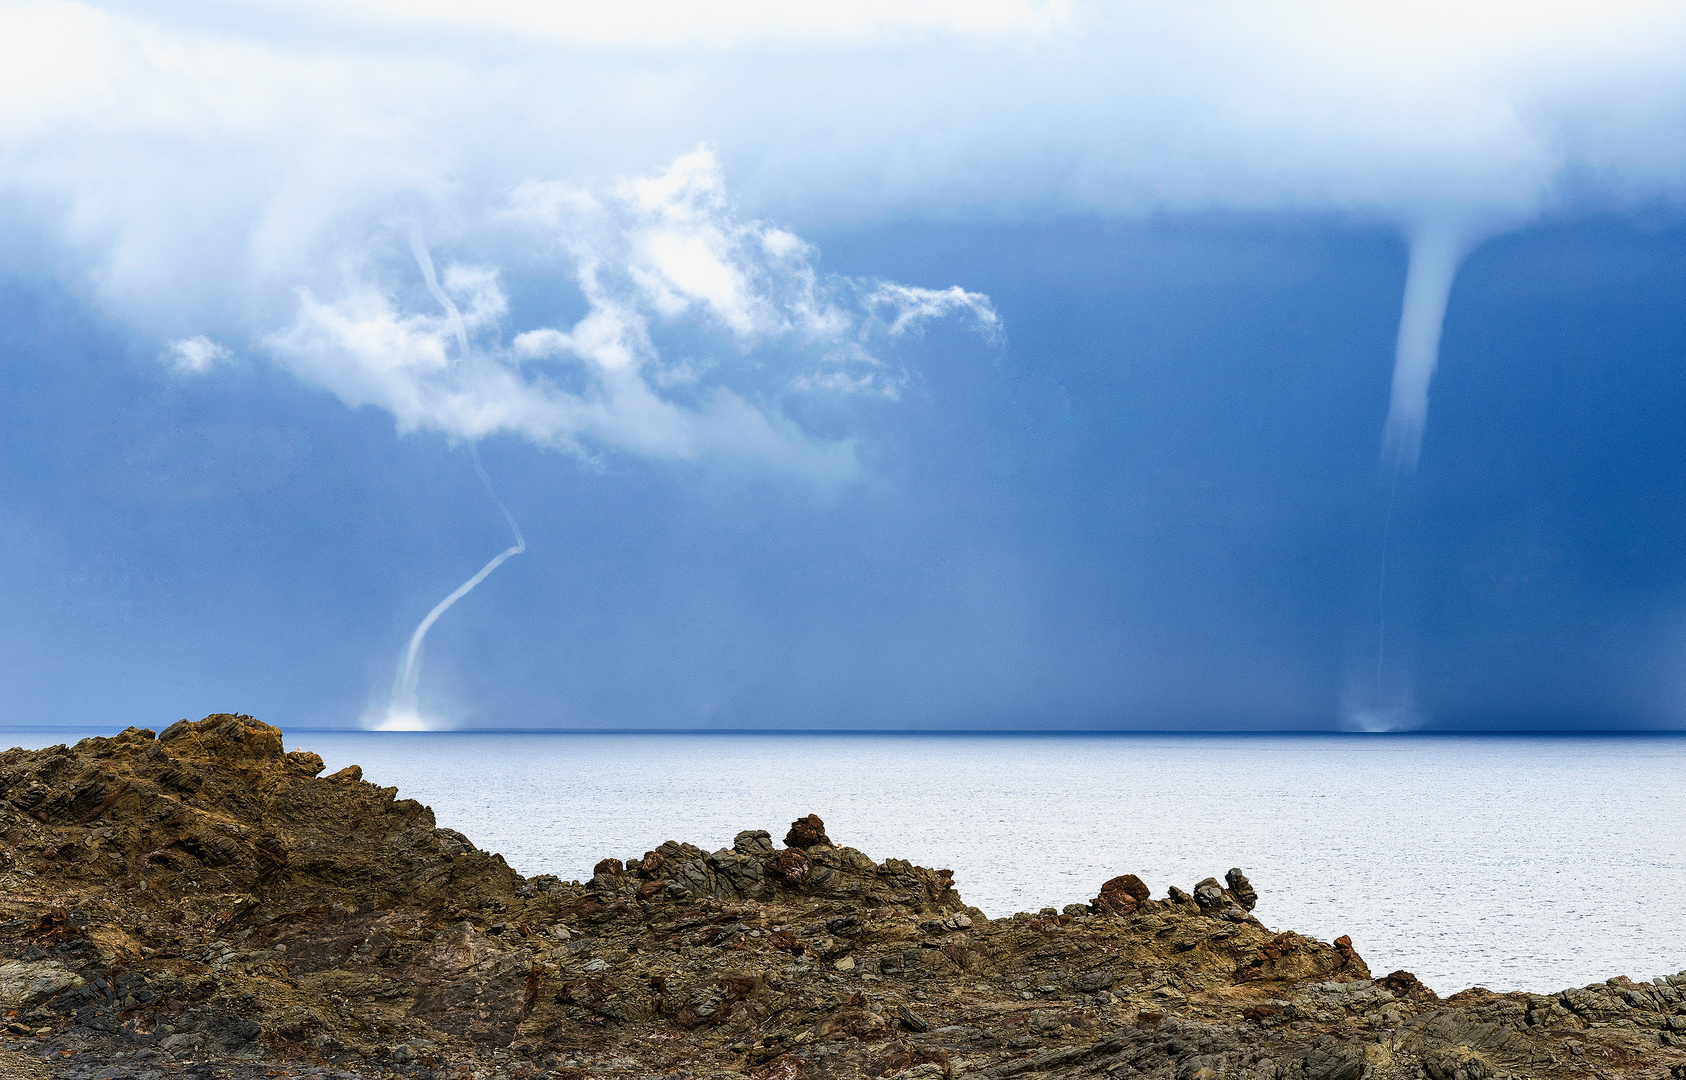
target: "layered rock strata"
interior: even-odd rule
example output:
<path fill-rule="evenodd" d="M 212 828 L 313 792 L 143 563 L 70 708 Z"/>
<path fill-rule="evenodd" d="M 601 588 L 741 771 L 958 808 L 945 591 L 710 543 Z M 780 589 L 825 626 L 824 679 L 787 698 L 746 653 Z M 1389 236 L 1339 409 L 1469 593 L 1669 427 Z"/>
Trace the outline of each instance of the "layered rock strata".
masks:
<path fill-rule="evenodd" d="M 220 716 L 0 757 L 0 1074 L 97 1078 L 349 1076 L 468 1080 L 654 1076 L 772 1080 L 1107 1077 L 1351 1080 L 1686 1076 L 1686 974 L 1643 984 L 1623 979 L 1548 995 L 1469 990 L 1442 1001 L 1405 971 L 1375 979 L 1346 937 L 1327 943 L 1267 928 L 1252 915 L 1258 897 L 1239 868 L 1156 899 L 1136 875 L 1111 876 L 1091 902 L 993 920 L 963 902 L 948 872 L 838 846 L 813 814 L 791 824 L 781 847 L 767 831 L 747 830 L 716 851 L 668 840 L 633 860 L 603 859 L 587 883 L 523 877 L 395 791 L 363 781 L 355 766 L 326 777 L 316 754 L 283 751 L 280 731 L 245 716 Z"/>

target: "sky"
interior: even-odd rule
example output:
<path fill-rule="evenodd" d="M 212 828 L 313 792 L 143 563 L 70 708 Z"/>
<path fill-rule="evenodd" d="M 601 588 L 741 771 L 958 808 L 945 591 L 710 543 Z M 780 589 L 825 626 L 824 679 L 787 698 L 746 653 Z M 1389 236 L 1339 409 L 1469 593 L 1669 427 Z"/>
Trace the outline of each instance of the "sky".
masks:
<path fill-rule="evenodd" d="M 1008 730 L 1660 730 L 1686 726 L 1686 607 L 1682 344 L 1686 298 L 1686 17 L 1661 4 L 726 4 L 541 5 L 366 2 L 337 4 L 0 4 L 0 577 L 0 724 L 125 726 L 233 710 L 296 727 Z"/>

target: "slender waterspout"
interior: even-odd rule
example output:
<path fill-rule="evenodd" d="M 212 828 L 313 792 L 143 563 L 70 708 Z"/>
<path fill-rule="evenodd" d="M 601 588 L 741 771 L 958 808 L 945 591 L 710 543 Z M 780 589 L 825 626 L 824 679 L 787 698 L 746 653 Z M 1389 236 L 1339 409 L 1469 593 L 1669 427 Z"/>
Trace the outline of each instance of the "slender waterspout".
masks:
<path fill-rule="evenodd" d="M 420 712 L 417 692 L 421 650 L 426 635 L 435 622 L 453 605 L 477 586 L 508 558 L 525 551 L 524 538 L 513 516 L 497 495 L 479 457 L 477 444 L 470 442 L 469 448 L 475 469 L 489 496 L 506 519 L 516 542 L 492 558 L 476 573 L 432 608 L 414 630 L 398 673 L 384 720 L 376 726 L 382 730 L 425 730 L 430 726 Z M 412 250 L 430 291 L 443 308 L 458 346 L 458 358 L 467 358 L 470 347 L 465 325 L 459 310 L 439 283 L 431 256 L 418 230 L 412 233 Z"/>

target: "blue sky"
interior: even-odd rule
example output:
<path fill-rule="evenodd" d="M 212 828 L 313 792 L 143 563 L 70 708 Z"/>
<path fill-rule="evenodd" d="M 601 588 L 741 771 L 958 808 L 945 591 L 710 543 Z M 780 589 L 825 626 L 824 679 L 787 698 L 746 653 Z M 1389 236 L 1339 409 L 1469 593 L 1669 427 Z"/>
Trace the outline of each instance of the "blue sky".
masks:
<path fill-rule="evenodd" d="M 155 724 L 226 709 L 290 726 L 1001 728 L 1675 728 L 1686 718 L 1682 333 L 1686 92 L 1668 60 L 1686 25 L 1662 9 L 1550 7 L 1529 25 L 1428 7 L 1358 22 L 1315 5 L 1281 5 L 1265 27 L 1244 6 L 920 5 L 791 14 L 747 3 L 705 27 L 677 7 L 568 23 L 513 5 L 266 9 L 240 16 L 42 3 L 0 12 L 18 53 L 51 59 L 1 85 L 0 192 L 4 479 L 0 481 L 0 671 L 6 724 Z M 432 607 L 513 541 L 470 459 L 471 442 L 528 544 L 434 623 L 421 650 L 415 706 L 393 711 L 394 680 L 410 635 Z"/>

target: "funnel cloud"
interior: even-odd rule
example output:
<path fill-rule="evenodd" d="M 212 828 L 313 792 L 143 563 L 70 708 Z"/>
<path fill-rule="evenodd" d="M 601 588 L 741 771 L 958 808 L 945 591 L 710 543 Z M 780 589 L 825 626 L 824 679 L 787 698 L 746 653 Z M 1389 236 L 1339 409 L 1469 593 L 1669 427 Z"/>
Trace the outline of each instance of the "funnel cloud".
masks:
<path fill-rule="evenodd" d="M 1415 472 L 1418 465 L 1428 410 L 1430 388 L 1438 363 L 1438 356 L 1447 305 L 1458 267 L 1470 247 L 1469 230 L 1438 222 L 1418 228 L 1411 236 L 1406 280 L 1397 340 L 1389 406 L 1383 434 L 1383 459 L 1391 469 L 1404 473 Z"/>

